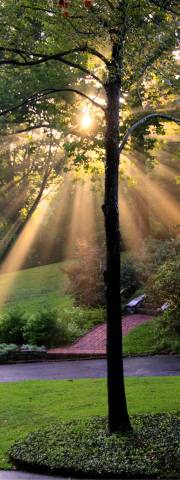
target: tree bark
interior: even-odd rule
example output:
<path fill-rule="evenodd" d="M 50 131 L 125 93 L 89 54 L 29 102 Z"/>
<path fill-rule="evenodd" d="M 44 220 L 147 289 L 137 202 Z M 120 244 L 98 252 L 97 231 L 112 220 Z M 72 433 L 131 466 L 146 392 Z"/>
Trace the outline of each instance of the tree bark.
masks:
<path fill-rule="evenodd" d="M 105 280 L 107 311 L 107 367 L 108 373 L 107 377 L 108 395 L 108 406 L 109 430 L 111 433 L 124 430 L 126 431 L 131 429 L 127 408 L 125 393 L 123 368 L 122 345 L 121 299 L 120 298 L 120 236 L 119 219 L 118 198 L 119 142 L 119 106 L 120 84 L 119 79 L 106 84 L 107 103 L 106 122 L 106 133 L 105 142 L 106 154 L 105 177 L 105 195 L 103 209 L 105 220 L 106 244 L 106 265 Z"/>

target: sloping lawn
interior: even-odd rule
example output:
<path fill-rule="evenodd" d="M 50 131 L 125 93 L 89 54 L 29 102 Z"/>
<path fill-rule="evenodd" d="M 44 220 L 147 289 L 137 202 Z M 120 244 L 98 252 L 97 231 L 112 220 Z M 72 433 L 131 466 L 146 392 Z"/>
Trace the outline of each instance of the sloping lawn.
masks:
<path fill-rule="evenodd" d="M 75 306 L 73 298 L 65 293 L 68 280 L 64 270 L 70 262 L 66 262 L 58 263 L 24 270 L 14 273 L 0 275 L 0 303 L 4 293 L 8 293 L 5 303 L 0 309 L 0 325 L 2 325 L 2 337 L 0 334 L 0 343 L 26 343 L 42 345 L 47 341 L 47 346 L 59 346 L 65 343 L 70 343 L 99 323 L 104 322 L 104 310 L 99 308 L 94 309 L 90 308 L 83 308 Z M 9 335 L 8 332 L 14 331 L 15 324 L 16 335 Z M 29 334 L 24 332 L 28 323 Z M 6 324 L 10 326 L 6 335 Z M 49 330 L 51 333 L 51 340 L 49 340 Z M 32 330 L 36 333 L 32 335 Z M 52 340 L 55 339 L 54 345 Z M 8 319 L 5 315 L 8 314 Z"/>
<path fill-rule="evenodd" d="M 155 318 L 154 320 L 146 322 L 143 324 L 138 326 L 133 330 L 128 333 L 128 335 L 123 338 L 123 345 L 124 355 L 142 355 L 146 354 L 169 353 L 180 353 L 180 343 L 178 337 L 174 335 L 166 337 L 166 343 L 162 342 L 158 335 L 160 327 L 158 318 Z"/>
<path fill-rule="evenodd" d="M 67 281 L 66 275 L 63 273 L 62 268 L 65 268 L 68 262 L 64 262 L 31 268 L 19 271 L 20 272 L 0 275 L 0 297 L 8 288 L 8 286 L 13 278 L 13 282 L 8 295 L 4 309 L 12 308 L 16 307 L 27 312 L 33 312 L 45 306 L 64 308 L 65 307 L 70 307 L 74 304 L 72 298 L 64 293 L 66 287 Z"/>
<path fill-rule="evenodd" d="M 67 420 L 95 416 L 103 416 L 107 414 L 106 395 L 106 379 L 82 379 L 84 380 L 66 381 L 29 381 L 14 383 L 5 383 L 0 384 L 0 468 L 12 468 L 7 456 L 7 452 L 14 441 L 25 436 L 27 433 L 61 420 Z M 131 415 L 143 413 L 173 413 L 177 412 L 179 408 L 178 395 L 180 392 L 180 383 L 178 377 L 137 377 L 126 378 L 126 388 L 129 411 Z"/>
<path fill-rule="evenodd" d="M 123 338 L 123 342 L 124 354 L 129 355 L 152 354 L 156 352 L 156 341 L 157 343 L 156 335 L 157 323 L 156 319 L 154 319 L 136 327 L 136 328 L 128 333 L 128 335 Z"/>

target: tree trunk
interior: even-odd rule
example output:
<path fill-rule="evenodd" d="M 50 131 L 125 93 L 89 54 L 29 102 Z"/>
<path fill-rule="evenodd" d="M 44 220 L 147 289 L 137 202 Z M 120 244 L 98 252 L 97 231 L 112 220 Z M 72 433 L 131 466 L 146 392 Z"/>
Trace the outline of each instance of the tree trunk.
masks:
<path fill-rule="evenodd" d="M 105 141 L 106 155 L 105 178 L 105 196 L 103 210 L 105 219 L 106 247 L 107 262 L 105 276 L 106 297 L 107 309 L 107 360 L 108 378 L 107 376 L 108 389 L 109 431 L 113 433 L 124 430 L 130 430 L 131 427 L 127 409 L 124 384 L 122 349 L 121 299 L 120 298 L 120 233 L 119 224 L 118 191 L 119 147 L 119 105 L 120 85 L 118 80 L 110 82 L 106 87 L 107 99 L 106 128 L 106 137 Z"/>
<path fill-rule="evenodd" d="M 13 237 L 9 239 L 5 246 L 3 248 L 2 252 L 0 252 L 0 264 L 5 261 L 5 260 L 14 244 L 17 240 L 30 219 L 38 206 L 42 197 L 46 184 L 48 177 L 48 173 L 45 173 L 39 192 L 24 221 L 22 222 L 19 218 L 19 222 L 17 218 L 17 226 L 15 230 L 14 235 Z"/>

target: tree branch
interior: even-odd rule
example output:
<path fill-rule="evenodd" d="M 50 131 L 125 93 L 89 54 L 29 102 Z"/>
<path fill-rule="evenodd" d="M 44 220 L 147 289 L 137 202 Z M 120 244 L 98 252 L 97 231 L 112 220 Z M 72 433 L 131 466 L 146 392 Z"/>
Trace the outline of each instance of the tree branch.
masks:
<path fill-rule="evenodd" d="M 44 89 L 41 91 L 28 98 L 24 99 L 21 103 L 15 106 L 2 111 L 0 111 L 0 116 L 4 116 L 10 114 L 14 111 L 15 111 L 25 105 L 30 105 L 44 97 L 49 95 L 52 94 L 63 92 L 71 92 L 77 94 L 91 102 L 94 106 L 99 108 L 104 112 L 105 112 L 105 108 L 100 104 L 84 93 L 79 90 L 75 88 L 67 87 L 61 87 L 63 88 L 55 89 Z"/>
<path fill-rule="evenodd" d="M 175 10 L 170 6 L 168 6 L 169 1 L 164 2 L 164 4 L 158 0 L 149 0 L 150 2 L 151 3 L 152 3 L 159 8 L 164 10 L 168 12 L 170 12 L 176 15 L 180 15 L 180 12 L 179 12 Z M 178 8 L 178 5 L 177 6 Z"/>
<path fill-rule="evenodd" d="M 153 113 L 148 115 L 147 115 L 139 120 L 130 127 L 127 131 L 120 145 L 119 149 L 119 153 L 121 153 L 129 138 L 133 133 L 136 129 L 144 124 L 152 122 L 150 121 L 157 118 L 161 119 L 174 122 L 180 125 L 180 119 L 174 117 L 170 115 L 158 113 Z"/>
<path fill-rule="evenodd" d="M 72 17 L 68 17 L 67 19 L 69 24 L 72 28 L 76 34 L 89 37 L 90 36 L 94 36 L 98 35 L 98 32 L 83 31 L 78 29 L 74 24 L 73 21 Z"/>
<path fill-rule="evenodd" d="M 26 132 L 42 128 L 49 128 L 49 126 L 50 125 L 46 124 L 41 123 L 43 124 L 33 125 L 34 126 L 29 125 L 28 127 L 17 130 L 13 132 L 0 133 L 0 135 L 5 136 L 15 135 L 17 134 L 26 133 Z"/>
<path fill-rule="evenodd" d="M 41 7 L 37 7 L 36 5 L 32 7 L 30 6 L 25 5 L 21 5 L 22 8 L 25 9 L 30 9 L 36 11 L 40 11 L 50 14 L 48 13 L 53 14 L 51 13 L 56 14 L 57 14 L 57 8 L 56 10 L 54 9 L 46 9 Z"/>
<path fill-rule="evenodd" d="M 98 77 L 85 67 L 70 60 L 63 58 L 76 53 L 89 53 L 94 56 L 98 58 L 107 66 L 109 65 L 109 61 L 105 56 L 95 49 L 87 46 L 89 45 L 84 45 L 84 46 L 57 53 L 50 55 L 46 55 L 38 53 L 26 51 L 14 48 L 4 47 L 0 47 L 0 51 L 8 52 L 17 55 L 28 57 L 34 57 L 34 60 L 24 60 L 23 62 L 18 60 L 9 58 L 0 60 L 0 65 L 13 65 L 22 67 L 26 67 L 37 65 L 51 61 L 56 60 L 54 61 L 59 61 L 67 65 L 77 69 L 90 76 L 95 79 L 98 83 L 103 84 L 100 78 Z"/>

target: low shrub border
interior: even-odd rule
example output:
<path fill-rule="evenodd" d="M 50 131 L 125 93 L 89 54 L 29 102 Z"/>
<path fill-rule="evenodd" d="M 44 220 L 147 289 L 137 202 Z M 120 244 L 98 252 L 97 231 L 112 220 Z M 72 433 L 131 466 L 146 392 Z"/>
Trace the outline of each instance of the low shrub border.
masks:
<path fill-rule="evenodd" d="M 0 344 L 0 364 L 6 363 L 10 363 L 18 361 L 31 361 L 36 360 L 47 359 L 47 352 L 44 346 L 40 347 L 39 347 L 35 345 L 26 345 L 18 346 L 15 344 L 10 344 L 2 343 L 4 344 Z"/>
<path fill-rule="evenodd" d="M 86 419 L 75 420 L 52 425 L 30 434 L 24 439 L 15 443 L 11 448 L 9 455 L 12 461 L 20 468 L 36 472 L 51 474 L 73 476 L 84 478 L 91 478 L 156 479 L 179 479 L 178 464 L 178 419 L 176 415 L 166 414 L 146 415 L 131 416 L 134 432 L 109 435 L 107 429 L 107 419 L 99 417 L 93 417 Z"/>

